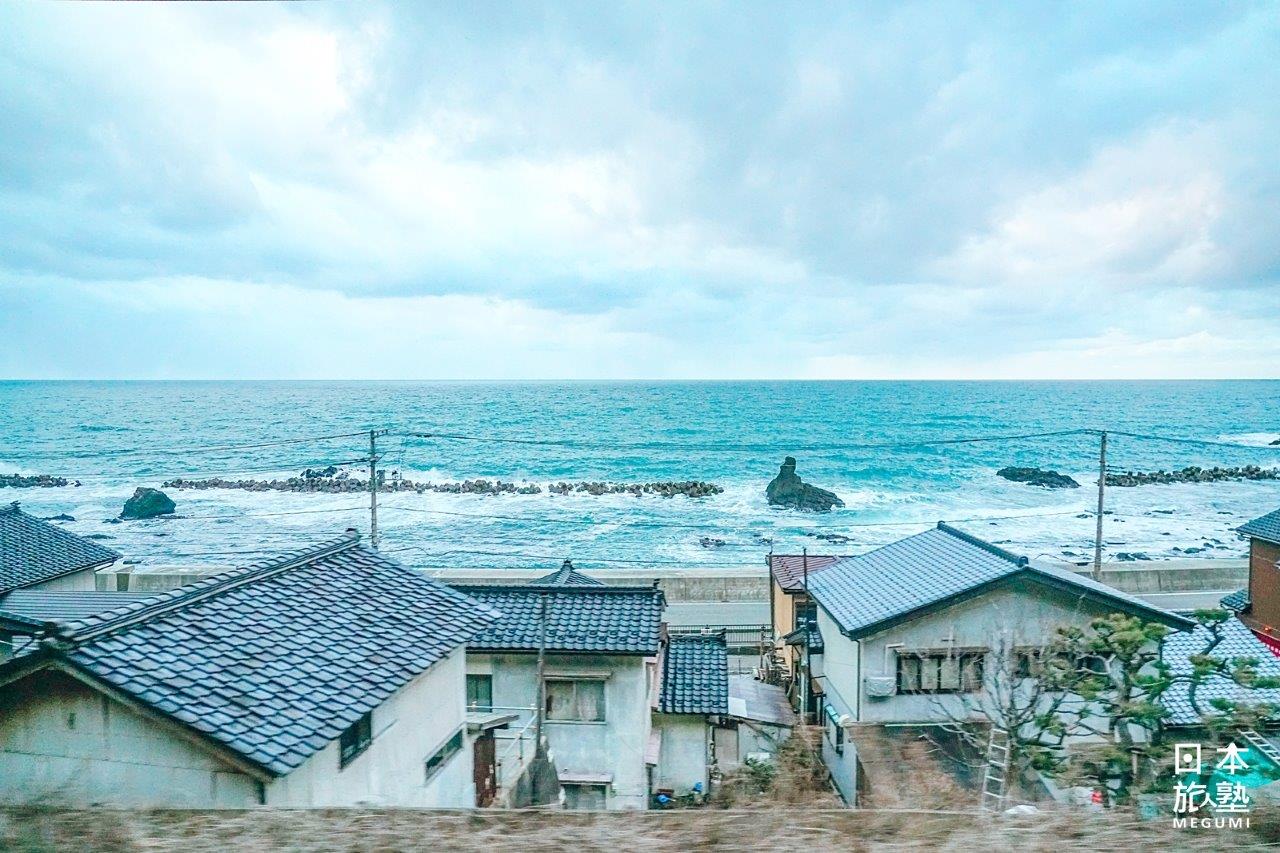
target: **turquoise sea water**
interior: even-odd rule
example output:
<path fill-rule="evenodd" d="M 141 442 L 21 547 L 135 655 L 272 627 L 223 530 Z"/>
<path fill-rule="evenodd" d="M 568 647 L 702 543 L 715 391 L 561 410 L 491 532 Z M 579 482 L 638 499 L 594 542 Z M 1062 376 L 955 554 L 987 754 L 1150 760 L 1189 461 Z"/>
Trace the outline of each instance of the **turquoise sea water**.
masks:
<path fill-rule="evenodd" d="M 448 481 L 480 477 L 518 481 L 703 479 L 725 486 L 725 494 L 703 499 L 572 495 L 483 496 L 440 494 L 383 496 L 380 518 L 387 551 L 414 566 L 551 566 L 566 556 L 585 566 L 758 564 L 768 549 L 847 553 L 905 536 L 943 518 L 1030 556 L 1087 557 L 1092 538 L 1097 439 L 1079 436 L 911 448 L 861 448 L 856 445 L 1056 431 L 1087 427 L 1247 444 L 1241 448 L 1176 444 L 1112 436 L 1111 467 L 1138 470 L 1212 464 L 1280 464 L 1280 449 L 1265 446 L 1280 435 L 1280 382 L 965 382 L 516 383 L 274 382 L 0 382 L 0 473 L 45 473 L 81 479 L 80 488 L 2 490 L 0 500 L 18 499 L 34 514 L 72 514 L 71 530 L 108 536 L 114 548 L 145 562 L 242 562 L 368 523 L 366 497 L 221 491 L 173 492 L 183 518 L 105 526 L 134 488 L 178 476 L 288 476 L 307 468 L 352 462 L 367 453 L 366 438 L 212 452 L 203 448 L 363 430 L 371 428 L 565 441 L 551 446 L 390 436 L 381 440 L 385 468 L 419 480 Z M 1236 556 L 1243 548 L 1229 528 L 1280 505 L 1280 482 L 1161 486 L 1109 490 L 1106 552 L 1170 556 L 1198 547 L 1197 556 Z M 802 478 L 840 494 L 847 507 L 822 516 L 769 509 L 762 492 L 786 453 L 797 456 Z M 1046 491 L 1000 480 L 993 472 L 1008 463 L 1056 468 L 1085 484 L 1077 490 Z M 836 546 L 815 535 L 849 537 Z"/>

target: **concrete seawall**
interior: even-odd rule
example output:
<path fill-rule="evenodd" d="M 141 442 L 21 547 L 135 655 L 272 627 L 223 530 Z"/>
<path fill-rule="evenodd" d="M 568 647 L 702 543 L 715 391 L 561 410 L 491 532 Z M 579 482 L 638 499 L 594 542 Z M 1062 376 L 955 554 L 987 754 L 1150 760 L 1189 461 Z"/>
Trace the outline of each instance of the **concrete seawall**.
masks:
<path fill-rule="evenodd" d="M 725 569 L 614 569 L 587 573 L 613 585 L 650 585 L 656 582 L 671 603 L 703 604 L 748 602 L 767 603 L 769 596 L 768 569 L 762 564 Z M 1135 594 L 1233 590 L 1246 586 L 1248 579 L 1248 561 L 1244 559 L 1193 560 L 1193 559 L 1125 563 L 1122 567 L 1110 564 L 1102 573 L 1102 581 L 1117 589 Z M 126 566 L 113 567 L 98 574 L 98 588 L 137 591 L 160 591 L 173 588 L 216 572 L 225 571 L 232 566 Z M 508 584 L 527 583 L 547 573 L 543 570 L 460 568 L 435 572 L 433 576 L 445 582 Z M 1067 566 L 1083 575 L 1089 575 L 1087 567 Z"/>

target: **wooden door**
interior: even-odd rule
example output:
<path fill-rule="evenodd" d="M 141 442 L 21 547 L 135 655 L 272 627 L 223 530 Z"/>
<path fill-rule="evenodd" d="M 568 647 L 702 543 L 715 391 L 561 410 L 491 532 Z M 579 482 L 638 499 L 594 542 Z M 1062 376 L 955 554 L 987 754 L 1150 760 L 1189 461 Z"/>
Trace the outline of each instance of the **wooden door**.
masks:
<path fill-rule="evenodd" d="M 492 803 L 496 793 L 496 764 L 495 741 L 492 731 L 486 731 L 475 739 L 473 749 L 473 776 L 475 784 L 477 807 L 487 807 Z"/>

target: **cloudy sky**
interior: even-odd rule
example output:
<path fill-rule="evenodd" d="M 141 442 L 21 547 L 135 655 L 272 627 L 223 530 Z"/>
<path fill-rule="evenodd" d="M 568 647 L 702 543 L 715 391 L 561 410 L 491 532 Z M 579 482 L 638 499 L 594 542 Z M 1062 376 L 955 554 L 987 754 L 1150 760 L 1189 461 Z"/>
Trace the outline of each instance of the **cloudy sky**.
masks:
<path fill-rule="evenodd" d="M 913 378 L 1272 377 L 1280 375 L 1280 19 L 1274 3 L 854 4 L 463 4 L 120 5 L 7 3 L 0 7 L 0 378 Z"/>

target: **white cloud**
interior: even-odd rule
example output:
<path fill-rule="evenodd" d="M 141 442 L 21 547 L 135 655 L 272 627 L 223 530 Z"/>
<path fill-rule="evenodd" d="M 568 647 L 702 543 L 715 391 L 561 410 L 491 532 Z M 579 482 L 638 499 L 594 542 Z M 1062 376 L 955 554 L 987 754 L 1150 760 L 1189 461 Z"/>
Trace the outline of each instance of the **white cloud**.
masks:
<path fill-rule="evenodd" d="M 1215 163 L 1216 147 L 1208 130 L 1164 127 L 1130 143 L 1107 146 L 1076 173 L 1024 194 L 998 214 L 988 231 L 966 238 L 955 253 L 934 265 L 941 276 L 962 281 L 1075 287 L 1081 282 L 1118 285 L 1180 285 L 1197 282 L 1223 264 L 1222 251 L 1215 238 L 1215 229 L 1229 201 Z"/>

